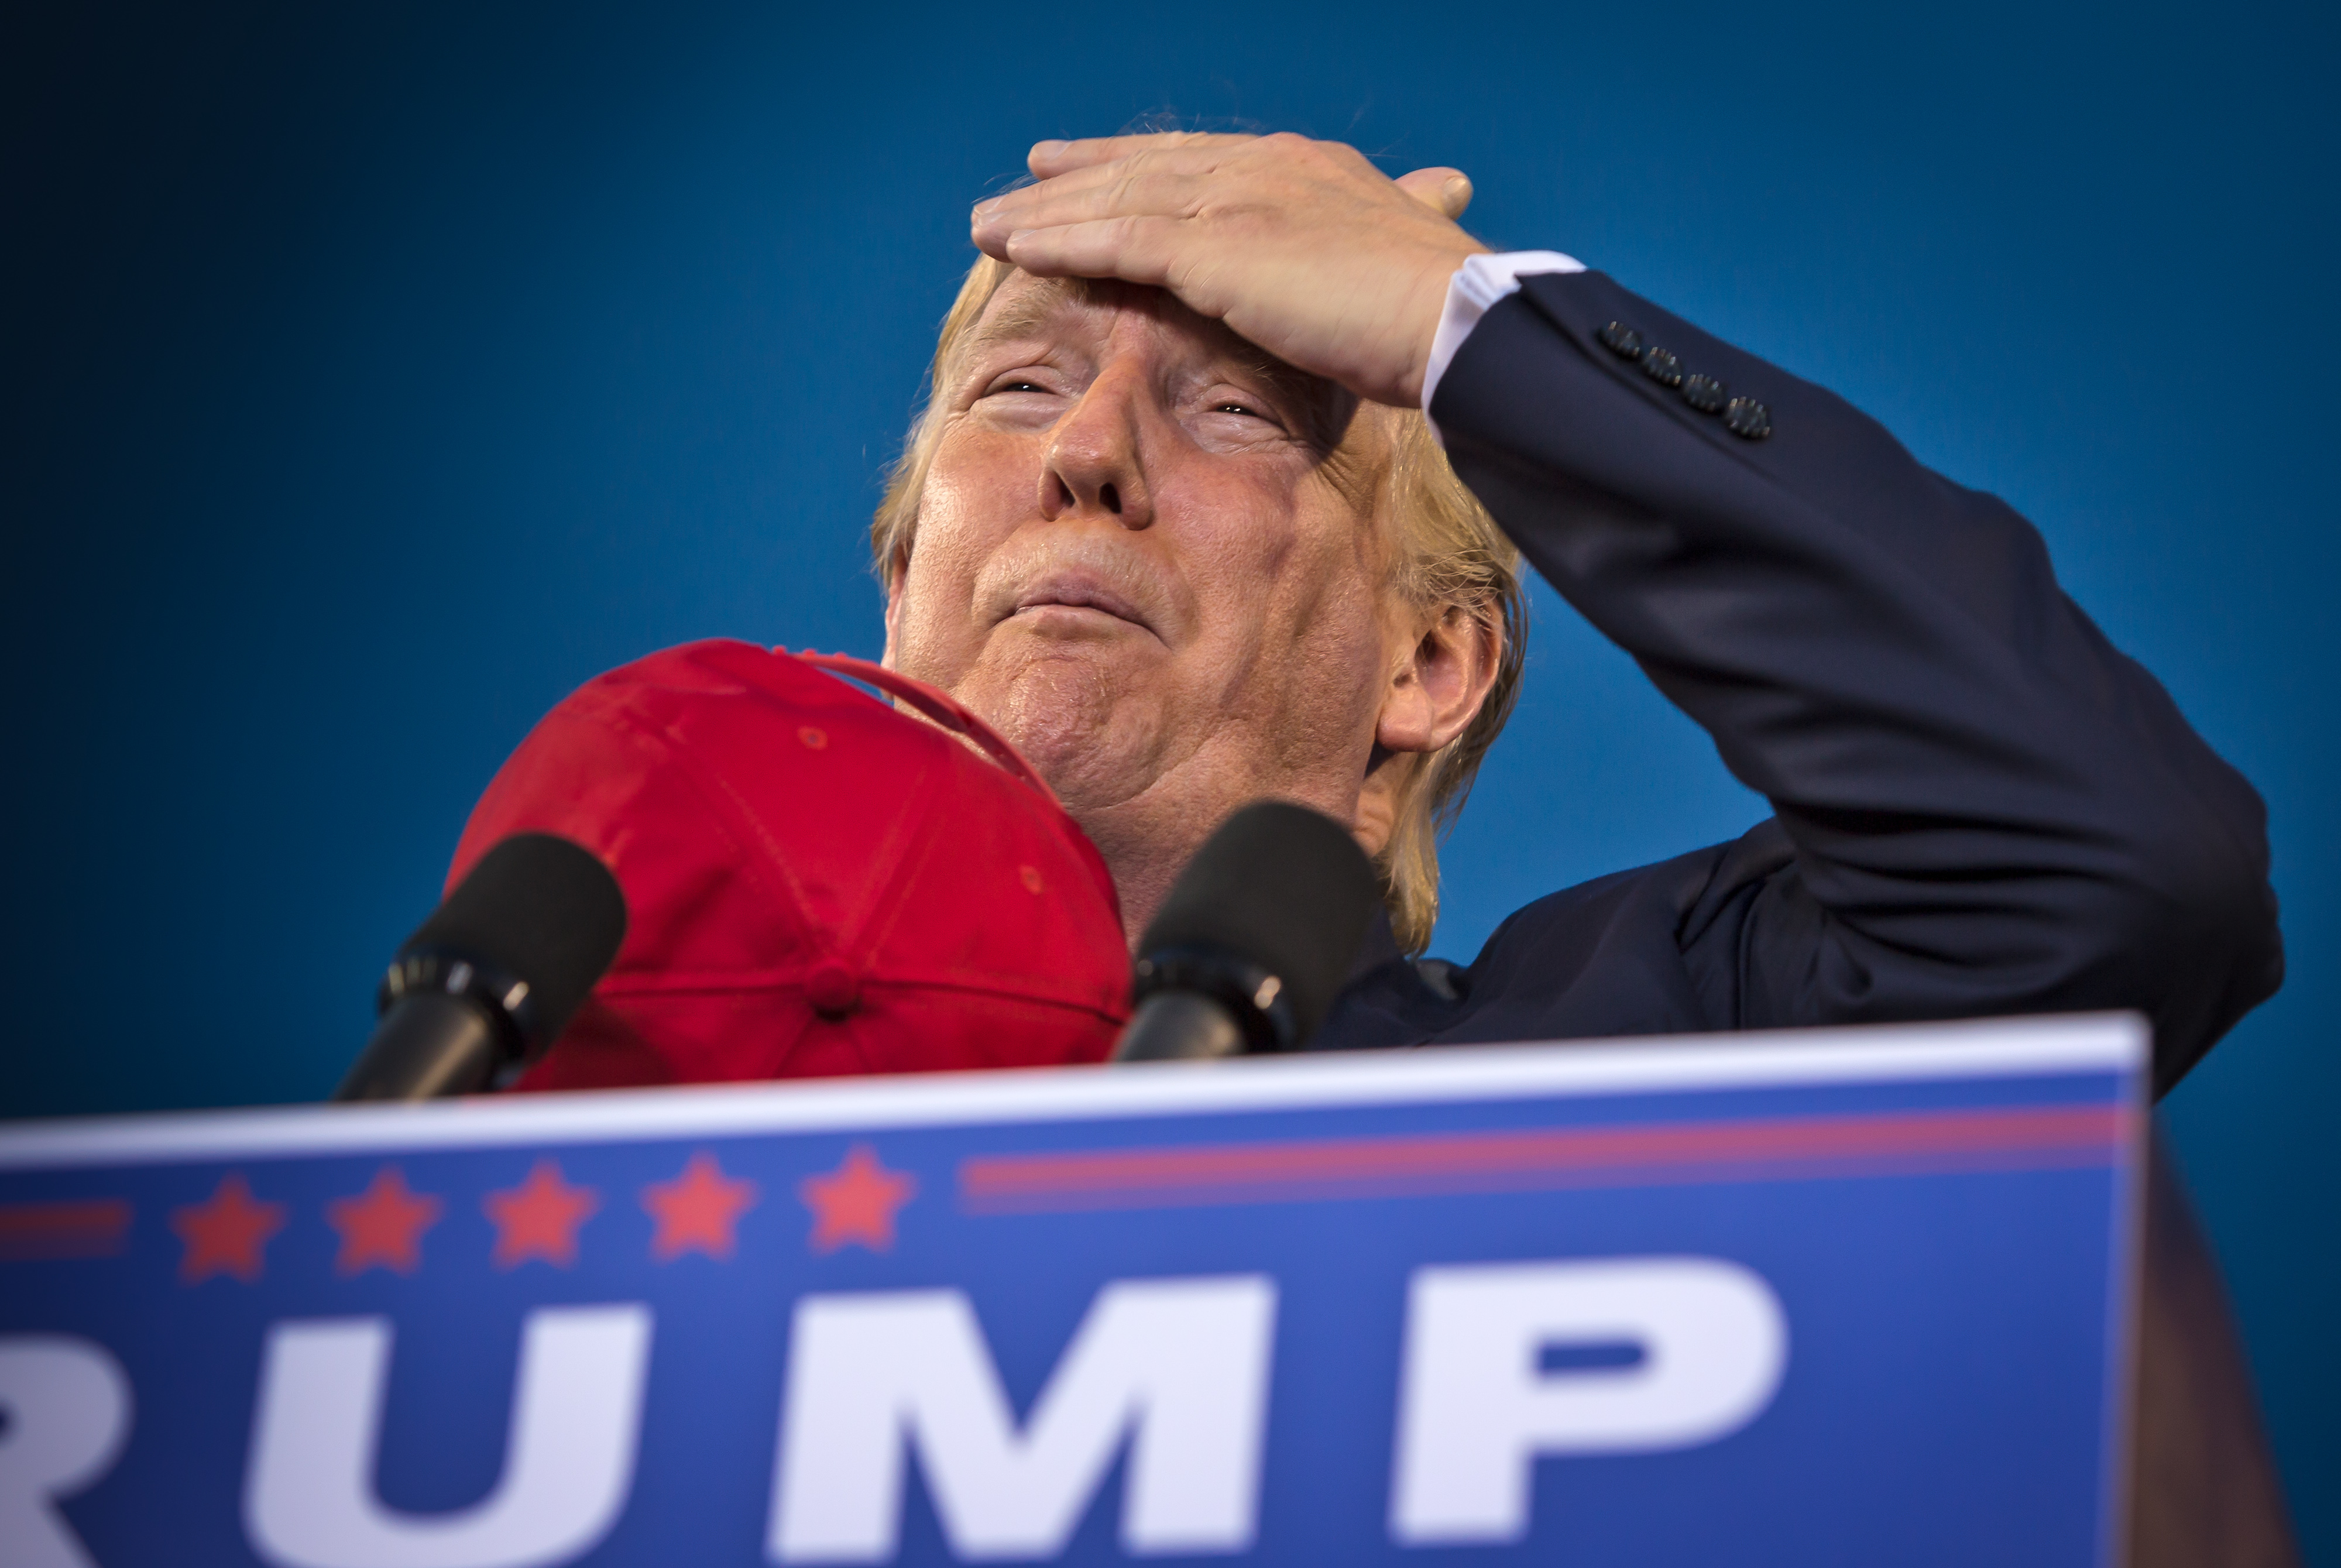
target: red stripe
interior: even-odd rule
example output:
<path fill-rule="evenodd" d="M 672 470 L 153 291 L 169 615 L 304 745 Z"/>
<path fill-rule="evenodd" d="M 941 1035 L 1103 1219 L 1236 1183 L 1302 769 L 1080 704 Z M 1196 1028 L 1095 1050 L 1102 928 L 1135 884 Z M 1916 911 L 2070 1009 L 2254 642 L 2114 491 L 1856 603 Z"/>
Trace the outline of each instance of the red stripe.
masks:
<path fill-rule="evenodd" d="M 2104 1164 L 2129 1134 L 2131 1115 L 2122 1105 L 2090 1104 L 1520 1131 L 972 1157 L 959 1169 L 961 1202 L 971 1210 L 1017 1212 L 1260 1202 L 1584 1185 L 1663 1184 Z"/>
<path fill-rule="evenodd" d="M 13 1260 L 105 1255 L 121 1252 L 132 1220 L 132 1204 L 117 1198 L 72 1202 L 0 1205 L 0 1260 Z"/>

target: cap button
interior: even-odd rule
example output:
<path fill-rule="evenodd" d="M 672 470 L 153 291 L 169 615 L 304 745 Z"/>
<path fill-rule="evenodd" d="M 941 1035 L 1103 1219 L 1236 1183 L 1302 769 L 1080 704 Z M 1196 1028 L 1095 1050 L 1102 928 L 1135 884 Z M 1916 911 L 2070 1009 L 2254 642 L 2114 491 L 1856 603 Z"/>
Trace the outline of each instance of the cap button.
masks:
<path fill-rule="evenodd" d="M 839 1019 L 853 1012 L 858 1005 L 860 998 L 858 981 L 843 964 L 833 958 L 825 958 L 814 964 L 806 976 L 804 987 L 806 997 L 817 1013 L 825 1018 Z"/>

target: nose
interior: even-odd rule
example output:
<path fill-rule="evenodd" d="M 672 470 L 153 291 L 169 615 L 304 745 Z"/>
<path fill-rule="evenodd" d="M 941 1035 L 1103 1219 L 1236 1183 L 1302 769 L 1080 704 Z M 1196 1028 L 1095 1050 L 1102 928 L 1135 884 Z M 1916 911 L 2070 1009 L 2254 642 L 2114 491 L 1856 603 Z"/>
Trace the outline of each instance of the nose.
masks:
<path fill-rule="evenodd" d="M 1145 393 L 1135 367 L 1110 367 L 1091 384 L 1055 426 L 1041 476 L 1040 504 L 1045 518 L 1088 514 L 1111 519 L 1126 528 L 1142 531 L 1153 519 L 1146 478 L 1141 426 Z"/>

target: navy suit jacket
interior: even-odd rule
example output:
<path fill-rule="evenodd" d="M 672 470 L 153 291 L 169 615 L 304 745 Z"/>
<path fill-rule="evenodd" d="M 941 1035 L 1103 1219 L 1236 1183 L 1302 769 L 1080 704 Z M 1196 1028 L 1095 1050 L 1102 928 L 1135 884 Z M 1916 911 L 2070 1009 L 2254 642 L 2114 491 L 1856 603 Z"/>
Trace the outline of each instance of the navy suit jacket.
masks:
<path fill-rule="evenodd" d="M 1383 929 L 1313 1044 L 1325 1048 L 1484 1043 L 2127 1008 L 2153 1022 L 2157 1091 L 2166 1090 L 2282 977 L 2263 807 L 2254 790 L 2192 731 L 2159 684 L 2115 647 L 2057 585 L 2040 537 L 2009 506 L 1927 470 L 1880 426 L 1838 398 L 1719 341 L 1590 272 L 1532 276 L 1484 316 L 1439 382 L 1431 411 L 1456 470 L 1551 584 L 1712 736 L 1727 766 L 1771 802 L 1774 815 L 1738 840 L 1554 894 L 1511 914 L 1468 968 L 1406 961 Z M 1769 437 L 1749 441 L 1602 342 L 1613 322 L 1769 411 Z"/>

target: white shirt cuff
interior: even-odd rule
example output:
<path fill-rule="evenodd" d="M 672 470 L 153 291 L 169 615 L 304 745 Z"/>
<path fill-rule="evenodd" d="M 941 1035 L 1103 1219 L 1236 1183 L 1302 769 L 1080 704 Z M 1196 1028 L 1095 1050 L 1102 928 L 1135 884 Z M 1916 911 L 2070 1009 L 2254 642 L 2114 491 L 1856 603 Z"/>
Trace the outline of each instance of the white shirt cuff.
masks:
<path fill-rule="evenodd" d="M 1585 272 L 1585 265 L 1566 255 L 1547 251 L 1472 255 L 1452 275 L 1425 371 L 1420 404 L 1435 437 L 1444 442 L 1429 414 L 1437 387 L 1453 358 L 1488 310 L 1519 289 L 1521 275 Z"/>

